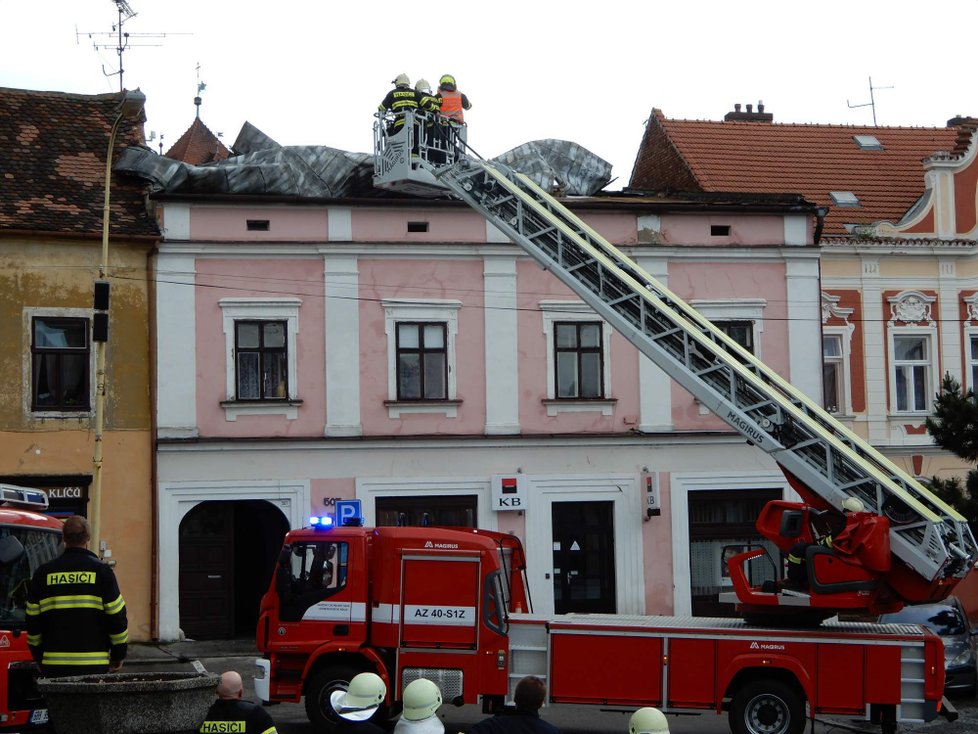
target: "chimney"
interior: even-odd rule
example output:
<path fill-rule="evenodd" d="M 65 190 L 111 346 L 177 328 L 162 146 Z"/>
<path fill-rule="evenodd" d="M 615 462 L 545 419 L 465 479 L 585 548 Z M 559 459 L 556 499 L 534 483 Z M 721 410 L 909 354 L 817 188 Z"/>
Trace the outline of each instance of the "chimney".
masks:
<path fill-rule="evenodd" d="M 746 104 L 746 112 L 741 111 L 742 105 L 738 103 L 734 105 L 734 111 L 726 113 L 724 117 L 724 121 L 752 122 L 769 123 L 773 123 L 773 114 L 764 112 L 765 107 L 762 101 L 759 101 L 755 113 L 753 104 Z"/>
<path fill-rule="evenodd" d="M 956 116 L 948 120 L 946 124 L 947 127 L 971 126 L 978 122 L 975 117 L 968 116 L 956 115 Z"/>

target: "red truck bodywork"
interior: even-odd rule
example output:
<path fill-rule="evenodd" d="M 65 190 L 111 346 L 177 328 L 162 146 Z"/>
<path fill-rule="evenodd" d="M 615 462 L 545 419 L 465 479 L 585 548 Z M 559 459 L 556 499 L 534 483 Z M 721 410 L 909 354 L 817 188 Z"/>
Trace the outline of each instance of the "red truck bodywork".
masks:
<path fill-rule="evenodd" d="M 27 643 L 25 625 L 26 591 L 23 585 L 38 562 L 49 560 L 42 553 L 59 547 L 62 525 L 57 519 L 33 511 L 0 504 L 0 541 L 12 535 L 27 541 L 23 544 L 29 546 L 29 538 L 42 539 L 43 549 L 28 547 L 28 552 L 16 562 L 0 568 L 0 663 L 0 730 L 14 729 L 19 730 L 48 723 L 46 706 L 35 685 L 36 671 Z"/>
<path fill-rule="evenodd" d="M 866 718 L 892 731 L 897 721 L 929 721 L 938 714 L 944 687 L 943 648 L 940 638 L 920 627 L 834 622 L 810 629 L 755 628 L 740 620 L 628 615 L 532 615 L 523 573 L 523 550 L 515 536 L 479 530 L 425 527 L 379 528 L 344 527 L 327 530 L 299 530 L 288 533 L 277 577 L 262 602 L 257 639 L 264 658 L 258 661 L 256 692 L 267 701 L 298 701 L 304 695 L 311 720 L 324 730 L 333 722 L 327 694 L 363 669 L 376 672 L 387 682 L 389 703 L 396 706 L 405 685 L 417 677 L 431 678 L 441 687 L 445 701 L 481 703 L 487 711 L 502 707 L 520 678 L 530 673 L 546 679 L 551 702 L 624 707 L 656 706 L 668 712 L 730 712 L 734 734 L 779 730 L 763 720 L 750 721 L 760 710 L 788 718 L 783 734 L 799 734 L 808 715 L 838 714 Z M 294 590 L 286 586 L 306 573 L 291 558 L 325 542 L 345 549 L 337 572 L 342 590 L 310 596 L 293 609 Z M 602 660 L 601 675 L 595 675 L 595 663 Z"/>

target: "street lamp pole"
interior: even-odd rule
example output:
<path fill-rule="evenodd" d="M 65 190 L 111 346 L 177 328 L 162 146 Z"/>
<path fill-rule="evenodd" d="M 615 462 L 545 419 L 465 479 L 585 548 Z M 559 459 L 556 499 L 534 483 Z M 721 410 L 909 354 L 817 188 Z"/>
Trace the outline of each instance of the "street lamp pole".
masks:
<path fill-rule="evenodd" d="M 100 518 L 103 465 L 103 436 L 106 389 L 106 348 L 108 333 L 109 288 L 108 279 L 110 200 L 111 168 L 116 137 L 123 122 L 137 120 L 142 113 L 146 98 L 140 89 L 125 92 L 110 133 L 106 158 L 104 200 L 102 224 L 102 246 L 98 277 L 95 284 L 93 330 L 96 354 L 95 443 L 93 461 L 93 482 L 90 496 L 91 504 L 89 518 L 92 528 L 92 548 L 101 556 L 100 536 L 101 524 Z"/>

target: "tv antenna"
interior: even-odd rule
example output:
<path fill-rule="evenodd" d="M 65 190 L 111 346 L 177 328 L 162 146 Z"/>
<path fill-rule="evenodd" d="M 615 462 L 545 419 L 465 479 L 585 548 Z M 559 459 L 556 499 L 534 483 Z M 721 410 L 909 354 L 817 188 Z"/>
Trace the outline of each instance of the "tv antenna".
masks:
<path fill-rule="evenodd" d="M 871 76 L 869 79 L 870 103 L 852 104 L 847 100 L 847 105 L 850 109 L 869 106 L 872 107 L 873 125 L 877 127 L 877 121 L 876 116 L 875 105 L 874 90 L 889 89 L 895 88 L 893 86 L 879 87 L 874 87 Z"/>
<path fill-rule="evenodd" d="M 124 90 L 124 80 L 123 55 L 125 51 L 132 47 L 146 47 L 159 46 L 163 44 L 148 42 L 165 38 L 168 34 L 164 33 L 130 33 L 124 30 L 124 24 L 132 18 L 136 17 L 137 13 L 132 9 L 127 0 L 111 0 L 116 6 L 118 19 L 111 32 L 95 32 L 81 33 L 76 30 L 76 43 L 81 36 L 85 35 L 93 41 L 93 46 L 97 51 L 114 49 L 118 56 L 118 70 L 113 72 L 106 72 L 104 63 L 102 67 L 103 73 L 106 77 L 118 75 L 120 92 Z M 114 45 L 108 41 L 100 43 L 101 38 L 111 38 L 116 36 L 116 41 Z M 169 34 L 172 35 L 188 35 L 186 34 Z"/>

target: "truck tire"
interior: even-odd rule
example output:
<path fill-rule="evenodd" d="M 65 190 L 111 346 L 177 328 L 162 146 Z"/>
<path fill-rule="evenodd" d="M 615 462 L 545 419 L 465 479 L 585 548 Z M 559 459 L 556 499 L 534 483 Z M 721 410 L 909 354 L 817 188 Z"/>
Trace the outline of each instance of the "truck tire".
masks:
<path fill-rule="evenodd" d="M 804 699 L 789 686 L 781 681 L 770 679 L 762 679 L 749 682 L 740 688 L 733 697 L 730 708 L 729 719 L 730 728 L 733 734 L 802 734 L 806 725 Z"/>
<path fill-rule="evenodd" d="M 313 675 L 309 680 L 305 689 L 305 705 L 307 717 L 313 725 L 315 731 L 327 734 L 335 729 L 342 721 L 330 703 L 330 695 L 337 690 L 347 690 L 350 680 L 362 671 L 350 665 L 335 665 L 324 668 Z"/>

